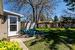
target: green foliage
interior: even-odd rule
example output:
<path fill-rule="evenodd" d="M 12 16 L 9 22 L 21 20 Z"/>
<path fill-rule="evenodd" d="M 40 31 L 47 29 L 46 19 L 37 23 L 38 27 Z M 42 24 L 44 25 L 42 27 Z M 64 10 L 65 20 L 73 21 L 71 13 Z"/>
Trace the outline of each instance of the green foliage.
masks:
<path fill-rule="evenodd" d="M 72 45 L 73 50 L 75 50 L 75 44 Z"/>
<path fill-rule="evenodd" d="M 23 31 L 26 29 L 22 29 L 18 32 L 22 35 L 27 34 Z"/>
<path fill-rule="evenodd" d="M 47 32 L 51 30 L 65 30 L 65 28 L 36 28 L 36 30 L 41 31 Z M 71 29 L 71 28 L 70 27 L 70 29 Z"/>
<path fill-rule="evenodd" d="M 36 41 L 36 39 L 35 39 L 28 41 L 24 42 L 27 47 L 31 50 L 51 50 L 48 48 L 52 46 L 51 45 L 54 41 L 53 40 L 46 42 L 48 43 L 45 42 L 46 40 L 45 41 L 37 42 L 33 45 L 31 47 L 32 42 Z M 58 47 L 58 49 L 56 50 L 68 50 L 70 49 L 66 46 L 65 45 L 65 44 L 60 43 L 62 44 L 58 44 L 57 43 L 56 48 Z M 75 50 L 75 44 L 72 45 L 73 50 Z"/>
<path fill-rule="evenodd" d="M 18 43 L 16 42 L 12 42 L 4 41 L 0 41 L 0 50 L 22 50 L 22 48 L 20 48 Z"/>
<path fill-rule="evenodd" d="M 55 16 L 54 18 L 54 22 L 57 22 L 58 20 L 58 16 Z"/>
<path fill-rule="evenodd" d="M 65 31 L 67 29 L 65 28 L 36 28 L 36 30 L 41 31 L 46 31 L 47 32 L 51 30 L 56 30 Z M 70 30 L 74 31 L 75 29 L 75 28 L 67 28 Z"/>
<path fill-rule="evenodd" d="M 42 31 L 47 35 L 44 35 L 42 39 L 44 39 L 45 42 L 48 43 L 46 45 L 48 45 L 48 46 L 51 50 L 58 50 L 58 49 L 61 50 L 61 48 L 58 48 L 58 45 L 61 46 L 63 48 L 62 46 L 66 47 L 65 50 L 66 50 L 67 47 L 69 50 L 71 50 L 75 48 L 70 46 L 70 45 L 72 45 L 73 43 L 75 43 L 75 28 L 41 28 L 39 29 L 37 28 L 37 30 Z M 61 44 L 63 45 L 61 46 Z M 70 44 L 70 45 L 67 44 Z M 64 49 L 63 50 L 64 50 Z"/>
<path fill-rule="evenodd" d="M 37 43 L 31 46 L 32 42 L 36 41 L 38 39 L 32 39 L 34 40 L 26 41 L 25 44 L 30 50 L 50 50 L 47 45 L 46 45 L 44 41 L 40 42 L 35 42 Z"/>

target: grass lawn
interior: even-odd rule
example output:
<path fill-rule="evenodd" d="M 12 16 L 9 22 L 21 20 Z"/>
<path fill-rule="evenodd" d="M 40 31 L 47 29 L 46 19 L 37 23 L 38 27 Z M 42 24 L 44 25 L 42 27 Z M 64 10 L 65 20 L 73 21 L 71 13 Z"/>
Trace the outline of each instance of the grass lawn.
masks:
<path fill-rule="evenodd" d="M 45 44 L 45 42 L 38 42 L 35 44 L 31 46 L 30 47 L 31 42 L 33 42 L 35 40 L 32 40 L 24 42 L 27 47 L 30 49 L 28 50 L 50 50 Z"/>
<path fill-rule="evenodd" d="M 68 46 L 65 45 L 70 45 L 70 46 L 72 49 L 75 50 L 75 28 L 68 28 L 68 30 L 65 29 L 65 28 L 37 28 L 36 30 L 39 30 L 39 31 L 45 31 L 45 33 L 48 33 L 48 35 L 44 36 L 45 38 L 43 39 L 44 41 L 41 41 L 41 42 L 40 41 L 36 42 L 37 41 L 37 39 L 32 40 L 24 42 L 26 46 L 28 47 L 30 50 L 50 50 L 51 48 L 50 47 L 51 46 L 51 43 L 53 44 L 54 43 L 54 44 L 57 44 L 55 46 L 57 48 L 57 50 L 70 50 Z M 66 44 L 61 42 L 61 40 L 65 40 Z M 71 43 L 69 43 L 70 41 L 68 41 L 69 39 L 73 39 L 73 41 L 71 41 Z M 53 40 L 53 42 L 50 41 Z M 31 44 L 33 44 L 32 46 Z M 49 42 L 47 43 L 47 42 Z M 34 41 L 35 41 L 35 42 Z M 34 42 L 34 43 L 33 42 Z M 59 42 L 59 43 L 58 43 Z M 72 42 L 73 42 L 73 43 Z M 54 46 L 53 46 L 54 47 Z M 56 49 L 55 49 L 56 50 Z"/>
<path fill-rule="evenodd" d="M 63 28 L 36 28 L 36 30 L 44 31 L 55 30 L 62 30 L 62 31 L 67 29 Z M 75 28 L 67 28 L 70 30 L 75 30 Z"/>
<path fill-rule="evenodd" d="M 38 42 L 35 44 L 31 46 L 31 42 L 33 42 L 35 40 L 32 40 L 24 42 L 25 44 L 29 49 L 30 50 L 50 50 L 44 41 L 42 42 Z M 63 44 L 61 43 L 62 44 L 57 44 L 58 50 L 71 50 Z M 72 50 L 75 50 L 75 45 L 74 43 L 71 47 L 74 49 Z"/>

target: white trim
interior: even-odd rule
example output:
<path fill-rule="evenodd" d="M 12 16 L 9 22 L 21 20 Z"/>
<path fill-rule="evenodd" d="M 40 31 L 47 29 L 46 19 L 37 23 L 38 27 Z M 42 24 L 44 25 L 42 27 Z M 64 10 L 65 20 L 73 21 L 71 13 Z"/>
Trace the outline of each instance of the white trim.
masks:
<path fill-rule="evenodd" d="M 21 17 L 25 16 L 24 15 L 17 13 L 7 10 L 4 9 L 3 11 L 9 13 L 20 16 Z"/>
<path fill-rule="evenodd" d="M 18 35 L 18 30 L 19 32 L 18 27 L 18 17 L 16 16 L 8 15 L 8 36 L 11 36 Z M 10 31 L 10 17 L 16 17 L 17 19 L 17 31 Z"/>
<path fill-rule="evenodd" d="M 8 33 L 8 37 L 9 35 L 9 17 L 7 17 L 7 23 Z"/>

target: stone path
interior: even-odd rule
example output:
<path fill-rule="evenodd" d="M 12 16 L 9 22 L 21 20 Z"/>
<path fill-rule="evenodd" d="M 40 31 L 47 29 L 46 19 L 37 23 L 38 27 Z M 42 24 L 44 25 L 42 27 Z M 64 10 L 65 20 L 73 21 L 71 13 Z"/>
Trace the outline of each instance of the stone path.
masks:
<path fill-rule="evenodd" d="M 35 38 L 36 37 L 32 37 L 30 38 L 10 38 L 10 41 L 17 42 L 18 42 L 21 48 L 23 48 L 23 50 L 30 50 L 25 46 L 26 45 L 22 42 L 30 40 Z"/>

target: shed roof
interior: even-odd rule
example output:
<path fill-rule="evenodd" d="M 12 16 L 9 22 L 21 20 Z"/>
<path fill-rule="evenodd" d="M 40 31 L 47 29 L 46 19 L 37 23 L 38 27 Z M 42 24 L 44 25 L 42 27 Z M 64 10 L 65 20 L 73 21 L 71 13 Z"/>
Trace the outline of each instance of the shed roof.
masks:
<path fill-rule="evenodd" d="M 15 15 L 22 17 L 24 16 L 24 15 L 17 13 L 7 10 L 4 9 L 3 11 L 5 12 L 3 13 L 7 13 Z"/>

